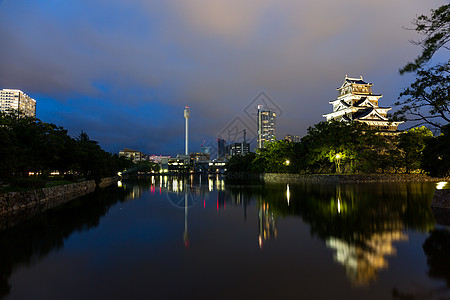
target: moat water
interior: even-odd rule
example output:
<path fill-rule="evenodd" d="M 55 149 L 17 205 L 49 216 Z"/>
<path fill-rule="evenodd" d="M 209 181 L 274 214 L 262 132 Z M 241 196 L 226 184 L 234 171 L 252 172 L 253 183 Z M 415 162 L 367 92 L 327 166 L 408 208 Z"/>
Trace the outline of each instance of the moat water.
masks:
<path fill-rule="evenodd" d="M 226 182 L 220 177 L 193 177 L 181 178 L 160 176 L 137 181 L 128 181 L 35 216 L 27 221 L 0 233 L 0 299 L 302 299 L 446 299 L 450 297 L 450 230 L 438 224 L 429 208 L 437 183 L 301 184 L 264 184 L 260 182 Z"/>

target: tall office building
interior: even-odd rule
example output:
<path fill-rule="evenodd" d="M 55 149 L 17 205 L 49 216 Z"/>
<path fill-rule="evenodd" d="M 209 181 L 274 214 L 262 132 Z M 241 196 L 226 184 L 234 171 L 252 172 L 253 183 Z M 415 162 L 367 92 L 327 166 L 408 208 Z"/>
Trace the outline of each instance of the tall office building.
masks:
<path fill-rule="evenodd" d="M 226 157 L 226 143 L 225 139 L 217 138 L 217 160 L 220 161 L 224 161 Z"/>
<path fill-rule="evenodd" d="M 257 120 L 257 148 L 259 149 L 264 147 L 264 142 L 271 142 L 275 141 L 276 114 L 274 111 L 267 110 L 263 110 L 263 105 L 258 105 Z"/>
<path fill-rule="evenodd" d="M 36 101 L 24 93 L 20 90 L 8 89 L 0 90 L 0 111 L 6 113 L 10 113 L 19 110 L 21 114 L 30 117 L 36 117 Z"/>

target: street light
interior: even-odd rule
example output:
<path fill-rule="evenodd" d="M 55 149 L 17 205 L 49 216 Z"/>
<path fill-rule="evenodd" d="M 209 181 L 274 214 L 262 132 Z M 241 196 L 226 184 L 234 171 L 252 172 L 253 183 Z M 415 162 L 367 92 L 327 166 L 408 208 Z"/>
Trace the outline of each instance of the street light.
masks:
<path fill-rule="evenodd" d="M 340 161 L 341 157 L 340 153 L 337 153 L 335 156 L 336 167 L 336 171 L 337 173 L 341 173 L 340 168 Z"/>

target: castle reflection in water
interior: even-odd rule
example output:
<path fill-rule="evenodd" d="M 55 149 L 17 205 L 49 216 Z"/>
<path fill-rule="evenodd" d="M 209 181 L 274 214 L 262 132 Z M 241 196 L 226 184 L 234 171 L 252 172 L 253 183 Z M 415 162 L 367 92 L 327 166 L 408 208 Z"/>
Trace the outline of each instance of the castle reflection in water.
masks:
<path fill-rule="evenodd" d="M 349 185 L 273 184 L 226 182 L 219 175 L 211 176 L 192 176 L 186 177 L 154 176 L 144 180 L 119 183 L 120 187 L 128 190 L 128 200 L 142 197 L 143 193 L 150 191 L 151 195 L 158 194 L 167 198 L 172 205 L 185 211 L 185 229 L 183 235 L 185 246 L 189 247 L 188 212 L 194 205 L 226 211 L 227 206 L 238 206 L 243 208 L 243 218 L 247 219 L 247 210 L 251 203 L 258 209 L 258 230 L 257 247 L 263 248 L 265 244 L 277 239 L 277 227 L 279 220 L 289 216 L 298 217 L 311 226 L 311 234 L 324 242 L 327 248 L 331 249 L 334 261 L 344 266 L 349 280 L 356 285 L 366 285 L 375 280 L 379 271 L 389 267 L 388 258 L 397 254 L 395 245 L 408 240 L 407 229 L 411 228 L 426 232 L 434 228 L 435 222 L 428 204 L 431 199 L 424 199 L 423 188 L 431 188 L 417 184 L 393 184 Z M 389 188 L 389 193 L 384 192 Z"/>

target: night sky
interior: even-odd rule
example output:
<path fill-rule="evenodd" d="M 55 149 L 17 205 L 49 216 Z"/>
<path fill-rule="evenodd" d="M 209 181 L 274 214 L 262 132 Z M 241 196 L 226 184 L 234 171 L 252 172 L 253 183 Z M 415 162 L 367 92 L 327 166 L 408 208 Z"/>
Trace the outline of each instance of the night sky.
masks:
<path fill-rule="evenodd" d="M 376 1 L 344 0 L 302 1 L 294 0 L 115 0 L 0 0 L 0 88 L 20 89 L 37 100 L 37 118 L 65 127 L 73 137 L 83 130 L 106 150 L 116 153 L 125 147 L 151 154 L 173 155 L 184 152 L 184 106 L 189 105 L 191 109 L 190 130 L 190 151 L 201 151 L 201 144 L 214 148 L 217 137 L 240 141 L 243 128 L 247 128 L 247 138 L 251 141 L 256 130 L 256 106 L 261 103 L 278 111 L 277 138 L 283 138 L 286 133 L 303 136 L 308 126 L 324 120 L 322 115 L 331 111 L 330 101 L 335 99 L 346 74 L 351 77 L 363 76 L 365 81 L 374 83 L 373 92 L 384 94 L 379 106 L 392 106 L 401 90 L 412 80 L 411 75 L 401 77 L 397 70 L 422 50 L 408 41 L 419 38 L 414 31 L 405 29 L 417 15 L 426 14 L 448 1 L 428 0 L 380 0 Z"/>

